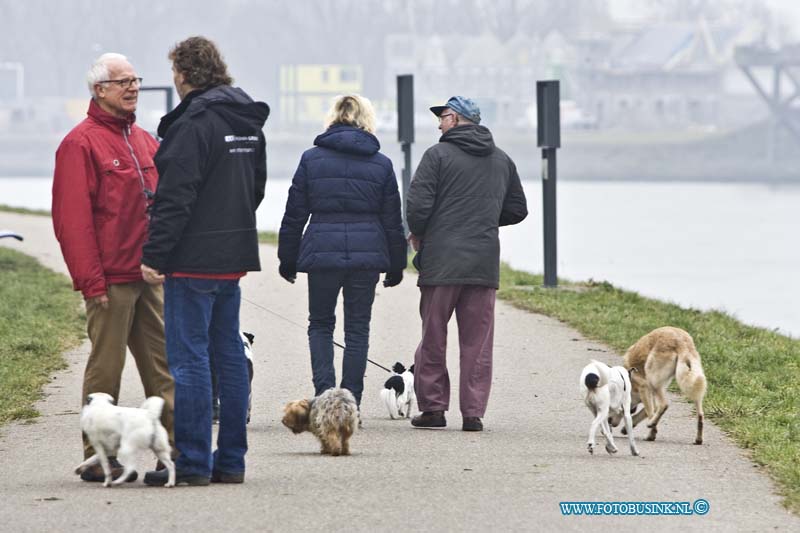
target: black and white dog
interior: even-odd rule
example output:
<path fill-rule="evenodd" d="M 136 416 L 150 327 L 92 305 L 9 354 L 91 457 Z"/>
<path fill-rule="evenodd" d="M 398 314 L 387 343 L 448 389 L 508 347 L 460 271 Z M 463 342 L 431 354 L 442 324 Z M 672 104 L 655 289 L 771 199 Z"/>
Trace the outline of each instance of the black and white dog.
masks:
<path fill-rule="evenodd" d="M 414 364 L 408 370 L 399 361 L 392 366 L 393 374 L 385 383 L 384 387 L 381 391 L 381 398 L 389 413 L 391 419 L 400 418 L 410 418 L 414 403 L 416 402 L 416 396 L 414 390 Z"/>
<path fill-rule="evenodd" d="M 252 396 L 252 382 L 254 374 L 253 356 L 252 345 L 254 341 L 254 334 L 246 332 L 240 332 L 245 354 L 247 360 L 250 388 L 248 404 L 247 423 L 249 423 L 251 418 Z M 217 377 L 214 371 L 212 362 L 211 368 L 212 382 L 212 420 L 215 424 L 219 421 L 220 409 L 220 398 Z"/>
<path fill-rule="evenodd" d="M 609 424 L 609 420 L 623 418 L 627 429 L 631 454 L 635 456 L 639 455 L 632 432 L 631 401 L 631 381 L 627 370 L 622 366 L 610 367 L 604 363 L 594 360 L 583 368 L 580 378 L 580 390 L 585 404 L 592 413 L 594 417 L 590 427 L 587 449 L 592 455 L 596 446 L 595 438 L 598 427 L 606 438 L 606 450 L 609 454 L 618 453 Z"/>

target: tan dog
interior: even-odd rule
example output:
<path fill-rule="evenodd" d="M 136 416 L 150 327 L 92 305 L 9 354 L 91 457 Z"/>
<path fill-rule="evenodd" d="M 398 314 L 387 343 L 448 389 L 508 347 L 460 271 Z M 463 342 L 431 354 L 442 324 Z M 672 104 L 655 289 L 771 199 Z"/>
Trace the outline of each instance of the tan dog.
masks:
<path fill-rule="evenodd" d="M 336 456 L 350 454 L 349 445 L 349 439 L 355 432 L 358 425 L 358 409 L 355 399 L 349 389 L 331 388 L 311 400 L 304 399 L 287 403 L 285 407 L 282 423 L 296 434 L 306 431 L 312 432 L 319 440 L 321 444 L 321 453 Z"/>
<path fill-rule="evenodd" d="M 657 432 L 657 425 L 670 404 L 665 393 L 674 376 L 682 393 L 696 404 L 697 416 L 697 431 L 695 444 L 703 444 L 703 421 L 704 417 L 702 403 L 706 390 L 706 381 L 699 354 L 696 349 L 692 338 L 686 331 L 673 327 L 661 327 L 645 335 L 629 348 L 624 357 L 624 366 L 629 370 L 632 386 L 632 399 L 634 407 L 641 401 L 645 407 L 633 416 L 634 428 L 646 415 L 649 419 L 648 426 L 650 432 L 646 440 L 651 441 L 655 440 Z"/>

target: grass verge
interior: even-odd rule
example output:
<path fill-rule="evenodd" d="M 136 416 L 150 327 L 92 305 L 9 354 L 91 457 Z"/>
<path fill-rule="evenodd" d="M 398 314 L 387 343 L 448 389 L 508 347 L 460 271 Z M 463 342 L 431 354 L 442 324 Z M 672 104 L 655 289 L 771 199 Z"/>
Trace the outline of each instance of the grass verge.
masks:
<path fill-rule="evenodd" d="M 273 231 L 263 231 L 258 233 L 259 243 L 265 244 L 269 244 L 277 246 L 278 244 L 278 233 Z"/>
<path fill-rule="evenodd" d="M 50 216 L 51 214 L 49 210 L 31 209 L 20 207 L 15 207 L 4 204 L 0 204 L 0 211 L 14 213 L 31 215 L 42 216 Z"/>
<path fill-rule="evenodd" d="M 692 335 L 702 359 L 708 382 L 708 391 L 704 403 L 705 415 L 725 431 L 741 446 L 749 450 L 754 461 L 766 468 L 779 485 L 786 507 L 796 513 L 800 513 L 800 341 L 769 330 L 745 325 L 728 315 L 717 311 L 703 312 L 643 297 L 635 293 L 618 289 L 606 282 L 575 283 L 559 280 L 560 288 L 544 290 L 542 276 L 516 271 L 504 264 L 501 269 L 501 286 L 497 296 L 521 308 L 560 319 L 588 337 L 603 342 L 621 354 L 641 336 L 658 327 L 668 325 L 683 328 Z M 687 435 L 687 444 L 693 435 Z"/>
<path fill-rule="evenodd" d="M 39 415 L 32 405 L 41 395 L 41 390 L 53 372 L 66 366 L 61 352 L 75 346 L 83 336 L 84 321 L 80 307 L 80 295 L 73 291 L 66 278 L 47 269 L 30 257 L 5 247 L 0 247 L 0 399 L 0 426 L 11 420 L 31 418 Z"/>

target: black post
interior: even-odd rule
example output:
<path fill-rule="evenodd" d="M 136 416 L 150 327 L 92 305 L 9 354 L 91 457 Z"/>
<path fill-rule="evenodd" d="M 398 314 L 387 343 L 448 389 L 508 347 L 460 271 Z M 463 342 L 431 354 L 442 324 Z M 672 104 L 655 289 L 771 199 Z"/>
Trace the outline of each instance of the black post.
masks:
<path fill-rule="evenodd" d="M 411 142 L 403 142 L 401 146 L 404 156 L 404 167 L 402 171 L 402 197 L 403 201 L 402 205 L 403 223 L 407 235 L 408 231 L 406 217 L 406 200 L 408 191 L 410 186 L 411 176 Z"/>
<path fill-rule="evenodd" d="M 398 124 L 398 140 L 401 144 L 401 147 L 404 154 L 404 167 L 402 173 L 402 202 L 403 224 L 405 233 L 408 234 L 408 230 L 406 218 L 406 201 L 411 179 L 411 145 L 414 141 L 414 114 L 413 91 L 413 75 L 399 75 L 397 78 L 397 102 Z"/>
<path fill-rule="evenodd" d="M 557 242 L 556 219 L 556 151 L 560 146 L 560 108 L 559 81 L 537 81 L 537 111 L 538 119 L 537 124 L 538 146 L 542 148 L 543 219 L 544 239 L 544 286 L 551 288 L 557 287 Z"/>
<path fill-rule="evenodd" d="M 557 248 L 556 225 L 556 148 L 546 148 L 542 151 L 543 165 L 542 173 L 543 187 L 543 218 L 544 240 L 544 287 L 557 287 Z"/>

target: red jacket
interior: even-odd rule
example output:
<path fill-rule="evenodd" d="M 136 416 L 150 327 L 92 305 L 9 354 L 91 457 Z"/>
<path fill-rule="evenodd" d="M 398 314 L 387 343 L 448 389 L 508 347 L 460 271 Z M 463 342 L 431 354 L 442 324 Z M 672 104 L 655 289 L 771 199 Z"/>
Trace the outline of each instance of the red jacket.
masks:
<path fill-rule="evenodd" d="M 143 245 L 146 239 L 148 195 L 156 189 L 158 176 L 152 159 L 159 145 L 152 136 L 134 124 L 135 116 L 120 119 L 104 111 L 92 99 L 85 119 L 66 136 L 57 150 L 52 195 L 52 214 L 54 229 L 76 290 L 80 290 L 86 299 L 106 294 L 107 285 L 142 280 L 140 268 Z"/>

